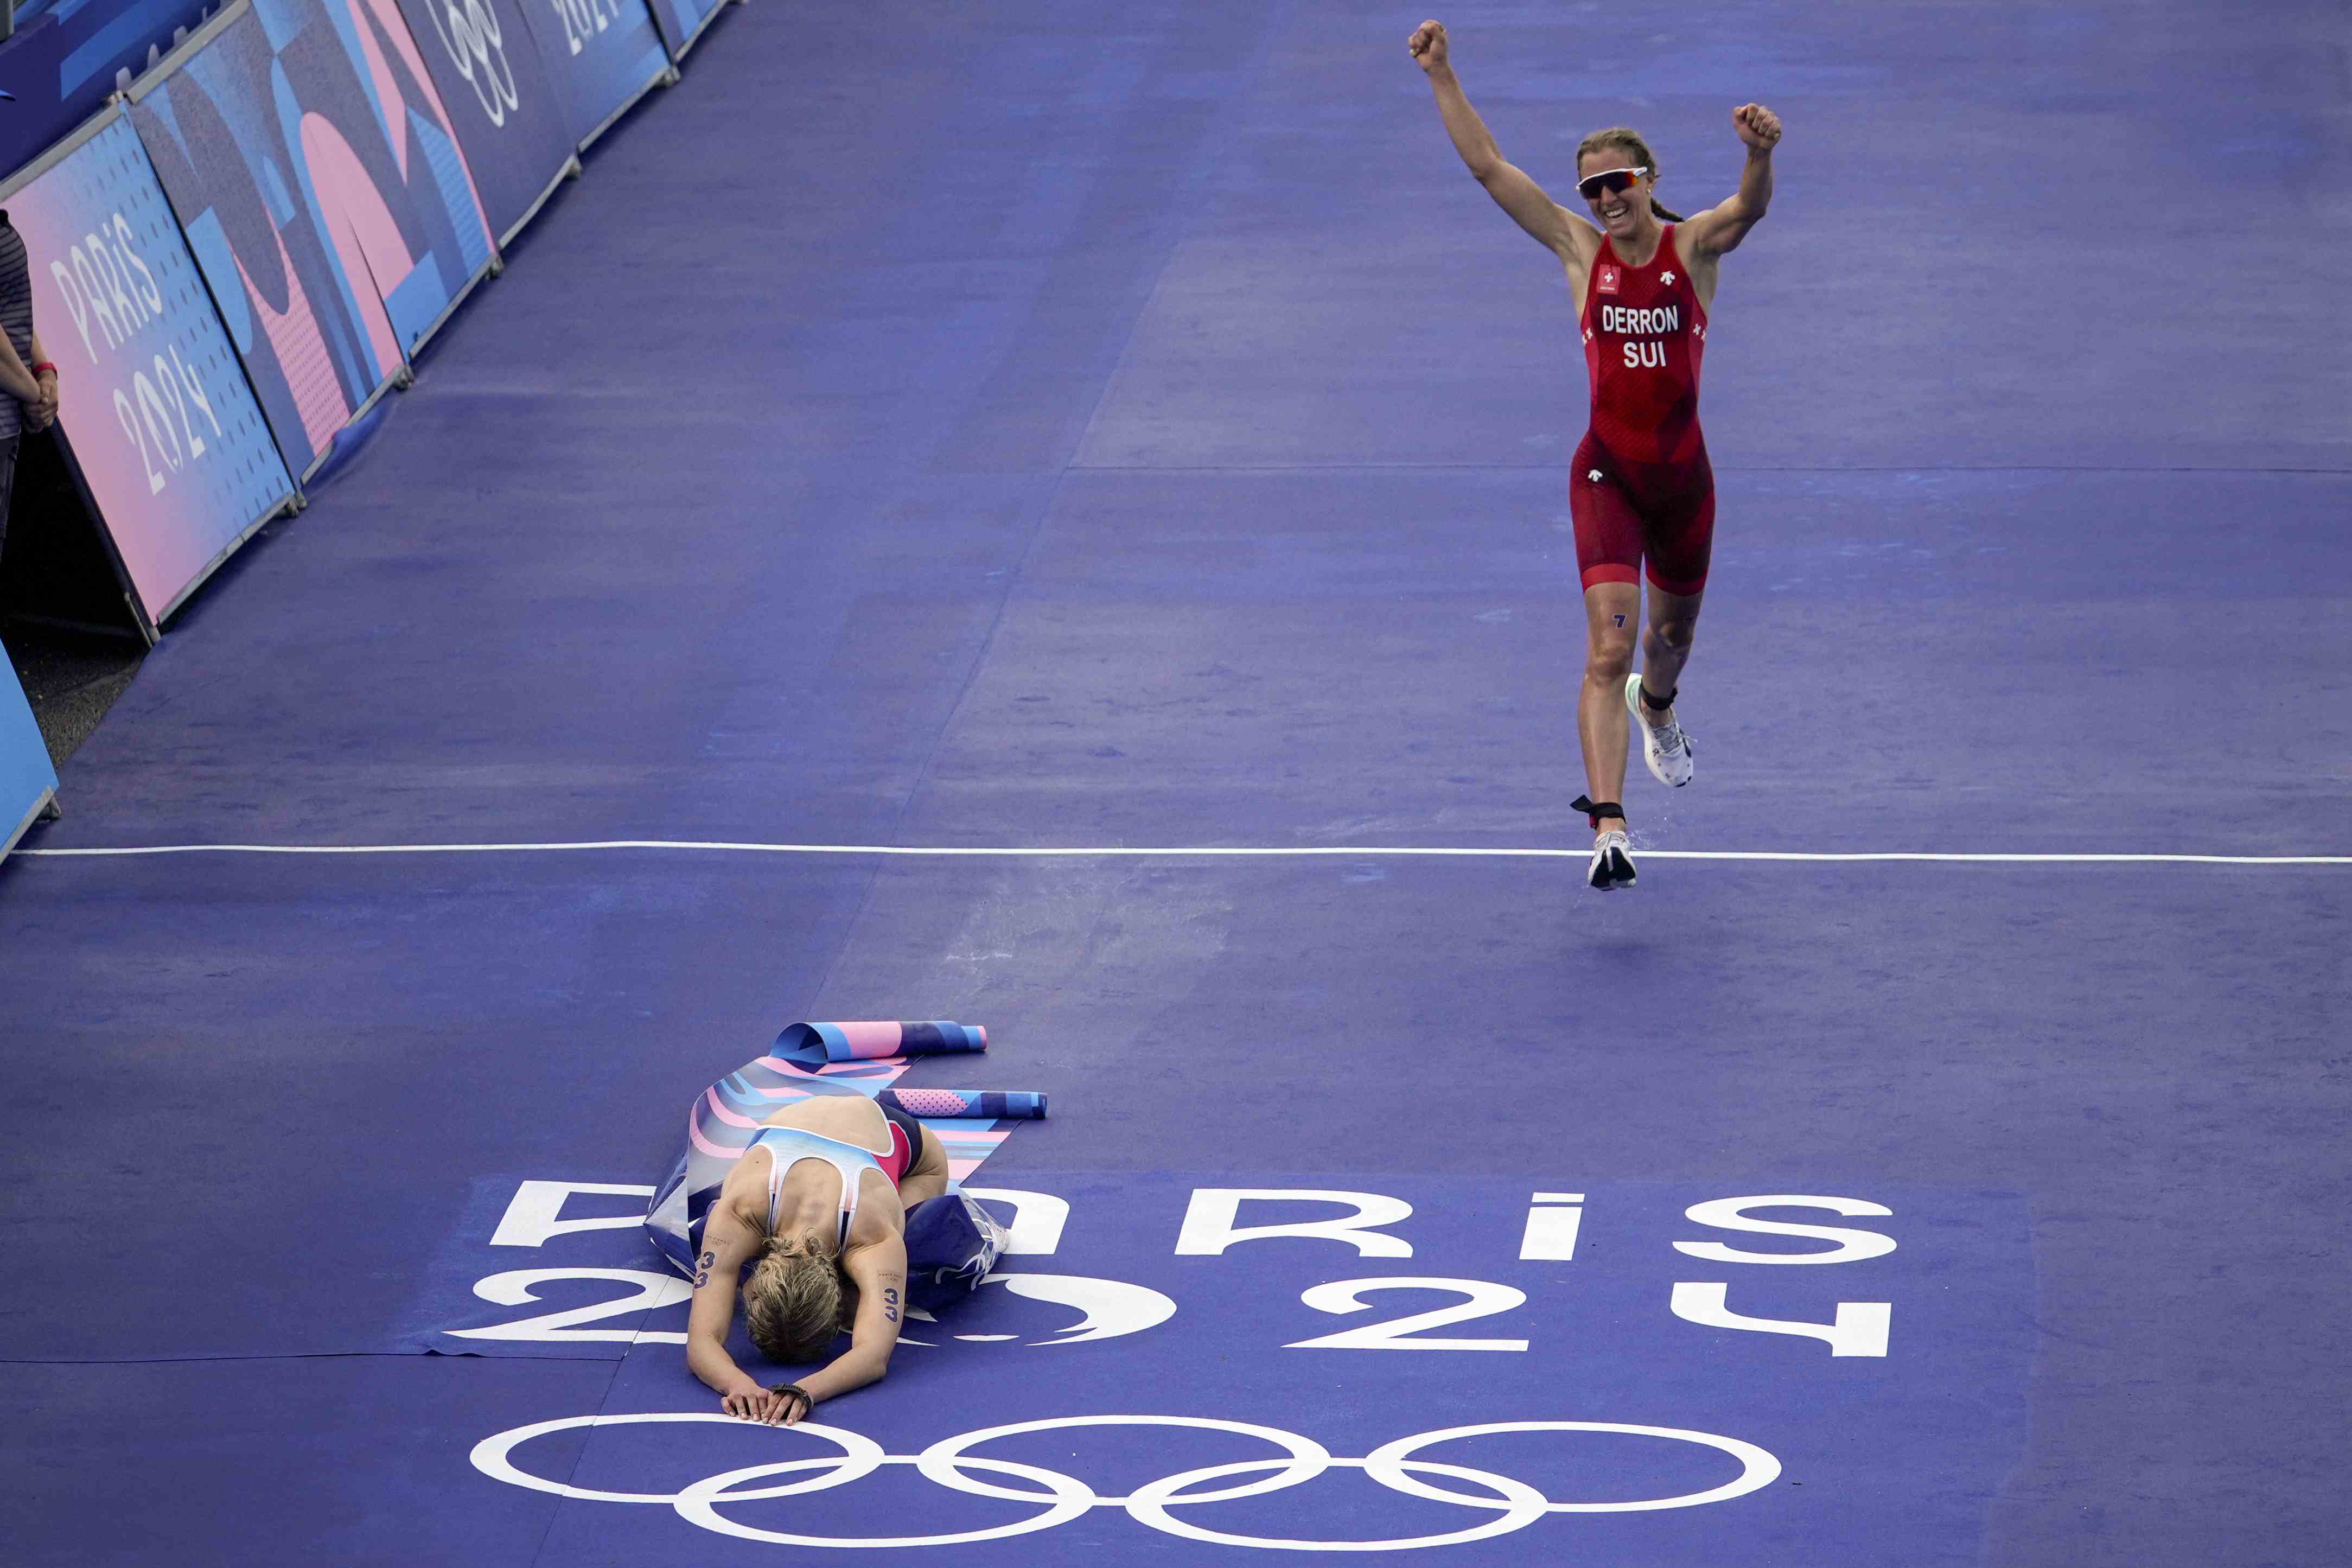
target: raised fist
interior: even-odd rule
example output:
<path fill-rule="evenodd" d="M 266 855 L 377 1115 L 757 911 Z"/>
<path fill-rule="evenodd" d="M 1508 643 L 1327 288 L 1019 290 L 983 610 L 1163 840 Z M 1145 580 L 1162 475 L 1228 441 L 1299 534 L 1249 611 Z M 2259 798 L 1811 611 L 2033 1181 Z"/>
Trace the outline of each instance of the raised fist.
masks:
<path fill-rule="evenodd" d="M 1781 122 L 1777 115 L 1762 105 L 1751 102 L 1736 109 L 1733 115 L 1736 130 L 1742 142 L 1751 148 L 1769 151 L 1776 145 L 1782 136 Z"/>
<path fill-rule="evenodd" d="M 1449 64 L 1447 37 L 1444 26 L 1434 20 L 1427 20 L 1413 31 L 1408 42 L 1408 51 L 1426 73 Z"/>

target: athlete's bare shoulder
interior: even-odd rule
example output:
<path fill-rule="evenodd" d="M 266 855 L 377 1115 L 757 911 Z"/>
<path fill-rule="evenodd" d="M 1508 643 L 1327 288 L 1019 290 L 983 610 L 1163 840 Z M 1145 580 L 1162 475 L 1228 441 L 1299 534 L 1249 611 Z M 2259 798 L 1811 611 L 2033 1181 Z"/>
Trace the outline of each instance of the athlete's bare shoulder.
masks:
<path fill-rule="evenodd" d="M 1598 252 L 1603 237 L 1600 229 L 1583 216 L 1561 207 L 1559 211 L 1566 235 L 1563 260 L 1570 265 L 1589 268 Z"/>

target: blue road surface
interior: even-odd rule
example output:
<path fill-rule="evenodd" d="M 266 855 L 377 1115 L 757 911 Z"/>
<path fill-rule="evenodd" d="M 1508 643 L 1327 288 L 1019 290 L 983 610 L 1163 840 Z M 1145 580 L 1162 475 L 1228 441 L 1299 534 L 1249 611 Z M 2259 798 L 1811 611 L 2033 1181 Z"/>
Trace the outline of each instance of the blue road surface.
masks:
<path fill-rule="evenodd" d="M 1402 43 L 1423 14 L 1317 3 L 963 7 L 889 2 L 831 14 L 731 8 L 436 341 L 363 457 L 192 603 L 61 781 L 69 811 L 0 866 L 0 1243 L 14 1264 L 0 1319 L 0 1561 L 91 1564 L 776 1565 L 866 1537 L 892 1562 L 1244 1563 L 1311 1542 L 1416 1542 L 1415 1562 L 2329 1568 L 2352 1555 L 2347 1019 L 2352 1019 L 2352 205 L 2340 6 L 1713 4 L 1657 14 L 1503 1 L 1447 16 L 1456 66 L 1506 153 L 1562 196 L 1581 134 L 1635 124 L 1685 210 L 1730 194 L 1741 159 L 1728 111 L 1755 99 L 1786 120 L 1771 214 L 1722 268 L 1702 409 L 1721 491 L 1714 573 L 1681 707 L 1700 769 L 1686 791 L 1628 781 L 1639 889 L 1586 890 L 1573 704 L 1584 651 L 1565 476 L 1587 396 L 1566 286 L 1460 167 Z M 683 1365 L 684 1307 L 630 1209 L 675 1154 L 688 1100 L 795 1018 L 977 1022 L 988 1056 L 916 1064 L 904 1081 L 1050 1092 L 973 1178 L 1023 1239 L 971 1303 L 909 1331 L 887 1377 L 784 1433 L 728 1423 Z M 493 1243 L 526 1183 L 605 1226 Z"/>

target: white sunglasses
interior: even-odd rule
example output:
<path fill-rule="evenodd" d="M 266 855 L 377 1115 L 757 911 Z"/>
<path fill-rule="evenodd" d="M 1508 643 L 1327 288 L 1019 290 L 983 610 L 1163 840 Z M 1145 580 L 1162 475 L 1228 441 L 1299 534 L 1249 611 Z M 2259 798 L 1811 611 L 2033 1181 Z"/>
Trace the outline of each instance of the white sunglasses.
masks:
<path fill-rule="evenodd" d="M 1605 190 L 1612 193 L 1623 192 L 1639 177 L 1649 174 L 1651 171 L 1646 164 L 1607 171 L 1580 179 L 1577 188 L 1580 195 L 1588 201 L 1597 200 Z"/>

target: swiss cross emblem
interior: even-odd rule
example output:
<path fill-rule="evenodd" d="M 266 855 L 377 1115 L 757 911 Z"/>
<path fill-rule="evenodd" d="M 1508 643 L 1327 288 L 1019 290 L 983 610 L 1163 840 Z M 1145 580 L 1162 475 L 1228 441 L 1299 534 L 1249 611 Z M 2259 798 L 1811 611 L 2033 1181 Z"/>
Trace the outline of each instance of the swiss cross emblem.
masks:
<path fill-rule="evenodd" d="M 1619 268 L 1610 265 L 1603 265 L 1598 270 L 1597 289 L 1600 293 L 1613 295 L 1619 293 L 1621 276 Z"/>

